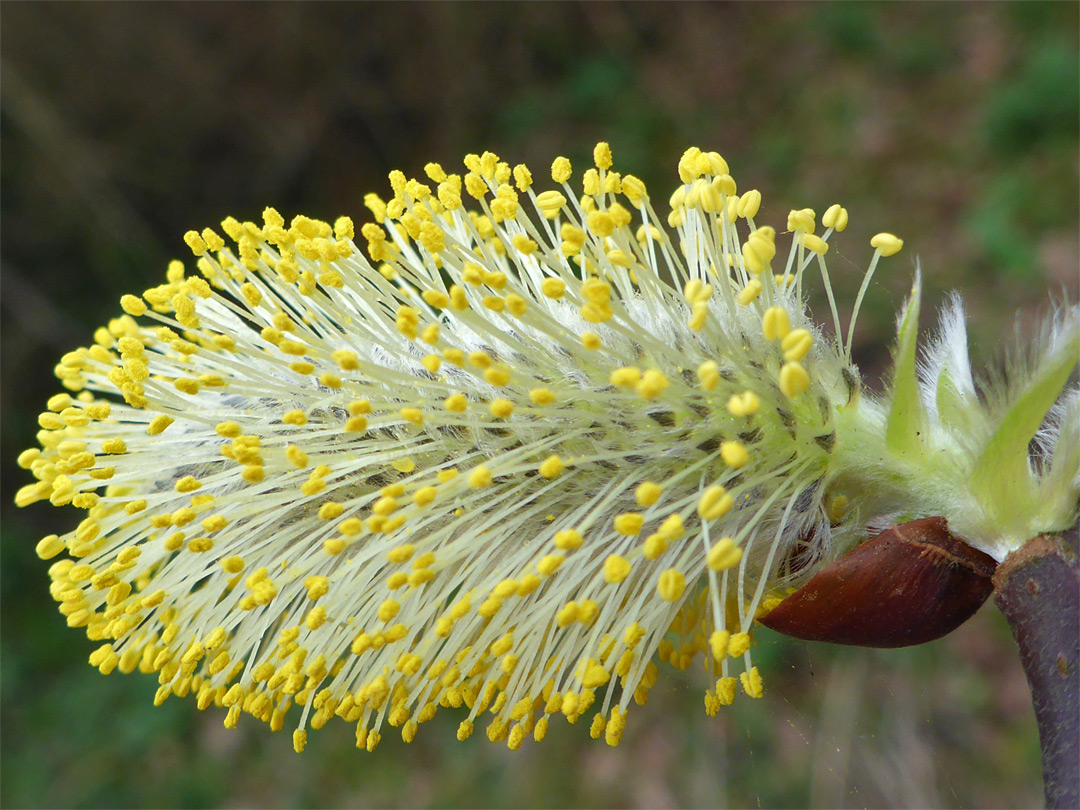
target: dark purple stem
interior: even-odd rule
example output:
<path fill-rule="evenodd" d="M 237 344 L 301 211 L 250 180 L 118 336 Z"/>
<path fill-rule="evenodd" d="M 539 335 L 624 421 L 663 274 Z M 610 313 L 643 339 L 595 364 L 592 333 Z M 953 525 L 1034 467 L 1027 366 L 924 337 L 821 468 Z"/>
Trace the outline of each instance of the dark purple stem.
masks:
<path fill-rule="evenodd" d="M 1046 807 L 1051 808 L 1080 808 L 1080 641 L 1080 570 L 1077 557 L 1078 532 L 1074 530 L 1062 535 L 1042 535 L 1031 540 L 1001 563 L 994 575 L 995 601 L 1006 617 L 1019 647 L 1022 662 L 1031 690 L 1040 737 Z"/>

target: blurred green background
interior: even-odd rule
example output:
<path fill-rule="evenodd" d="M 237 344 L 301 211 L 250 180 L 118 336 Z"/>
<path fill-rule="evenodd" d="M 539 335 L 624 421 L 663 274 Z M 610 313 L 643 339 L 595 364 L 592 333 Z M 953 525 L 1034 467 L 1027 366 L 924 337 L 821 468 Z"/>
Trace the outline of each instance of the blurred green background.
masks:
<path fill-rule="evenodd" d="M 966 293 L 975 355 L 985 359 L 1016 320 L 1030 324 L 1054 294 L 1078 298 L 1078 8 L 1076 3 L 822 4 L 4 4 L 0 101 L 2 252 L 2 724 L 0 804 L 13 807 L 290 807 L 1034 806 L 1042 802 L 1037 737 L 1027 691 L 1008 629 L 992 605 L 946 640 L 910 650 L 877 652 L 809 645 L 761 632 L 757 652 L 767 693 L 710 719 L 703 712 L 704 674 L 664 672 L 648 706 L 634 711 L 619 749 L 589 739 L 587 729 L 554 722 L 546 742 L 512 753 L 478 735 L 463 744 L 453 740 L 458 719 L 443 711 L 408 747 L 390 732 L 374 755 L 354 750 L 351 727 L 334 720 L 297 757 L 287 733 L 273 735 L 245 715 L 237 731 L 225 731 L 218 709 L 200 713 L 189 698 L 151 707 L 157 679 L 140 675 L 102 677 L 85 663 L 93 644 L 66 626 L 47 593 L 46 567 L 32 552 L 37 538 L 73 525 L 74 517 L 42 505 L 15 511 L 12 494 L 30 476 L 13 465 L 18 451 L 33 444 L 36 414 L 59 386 L 50 376 L 55 361 L 118 311 L 119 295 L 157 284 L 169 258 L 185 257 L 182 232 L 234 216 L 256 219 L 265 205 L 330 219 L 343 212 L 363 220 L 362 195 L 386 189 L 391 167 L 416 176 L 429 159 L 456 166 L 465 152 L 490 149 L 543 175 L 556 153 L 584 168 L 596 140 L 611 141 L 618 169 L 643 176 L 656 198 L 667 198 L 679 154 L 690 144 L 724 153 L 741 188 L 762 189 L 764 220 L 783 228 L 788 208 L 845 203 L 852 223 L 829 257 L 839 295 L 850 300 L 870 253 L 868 236 L 887 229 L 906 239 L 905 252 L 884 266 L 869 295 L 855 354 L 874 385 L 886 359 L 894 312 L 920 258 L 926 283 L 926 322 L 948 289 Z"/>

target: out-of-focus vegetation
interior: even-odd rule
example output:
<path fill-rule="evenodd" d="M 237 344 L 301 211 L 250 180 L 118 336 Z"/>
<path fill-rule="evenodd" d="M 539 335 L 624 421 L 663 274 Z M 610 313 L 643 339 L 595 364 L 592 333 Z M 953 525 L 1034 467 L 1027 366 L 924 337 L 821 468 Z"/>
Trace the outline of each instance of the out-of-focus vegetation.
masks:
<path fill-rule="evenodd" d="M 554 721 L 546 742 L 512 753 L 477 734 L 464 745 L 453 740 L 457 719 L 443 712 L 407 747 L 390 731 L 374 755 L 354 750 L 351 728 L 335 719 L 296 756 L 287 733 L 273 735 L 245 715 L 236 731 L 222 729 L 223 711 L 198 712 L 190 698 L 153 708 L 154 677 L 97 674 L 84 660 L 94 645 L 65 625 L 48 594 L 45 566 L 32 552 L 37 538 L 72 525 L 75 517 L 43 505 L 16 512 L 12 493 L 28 479 L 13 458 L 33 441 L 36 414 L 58 386 L 49 372 L 61 353 L 88 341 L 93 328 L 118 313 L 119 295 L 159 283 L 169 258 L 186 256 L 181 234 L 225 217 L 257 218 L 265 204 L 329 219 L 346 212 L 363 221 L 362 195 L 385 190 L 391 167 L 417 175 L 429 159 L 455 166 L 465 152 L 489 149 L 542 175 L 556 153 L 584 168 L 595 140 L 611 141 L 618 169 L 643 176 L 655 198 L 666 199 L 681 150 L 692 144 L 724 153 L 741 188 L 762 189 L 764 219 L 782 228 L 788 208 L 844 203 L 853 222 L 834 244 L 833 282 L 851 297 L 870 252 L 867 239 L 882 229 L 905 237 L 906 250 L 878 276 L 861 319 L 857 357 L 873 379 L 883 365 L 896 308 L 920 258 L 930 303 L 953 287 L 966 293 L 976 354 L 985 358 L 1016 319 L 1028 324 L 1054 291 L 1077 298 L 1078 6 L 1057 3 L 875 4 L 50 4 L 4 5 L 0 102 L 3 322 L 2 671 L 3 806 L 394 806 L 1034 806 L 1041 798 L 1037 736 L 1025 684 L 1007 627 L 991 606 L 946 640 L 911 650 L 878 652 L 807 645 L 761 632 L 756 655 L 765 677 L 765 700 L 742 700 L 713 720 L 703 714 L 704 673 L 664 673 L 647 707 L 633 711 L 618 750 L 588 738 L 588 729 Z"/>

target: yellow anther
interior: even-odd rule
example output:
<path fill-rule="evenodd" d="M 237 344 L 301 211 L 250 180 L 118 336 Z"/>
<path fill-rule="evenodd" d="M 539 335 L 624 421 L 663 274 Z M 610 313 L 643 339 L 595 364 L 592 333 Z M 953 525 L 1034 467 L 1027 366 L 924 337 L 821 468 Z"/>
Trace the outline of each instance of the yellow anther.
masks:
<path fill-rule="evenodd" d="M 737 682 L 734 677 L 719 678 L 716 684 L 716 690 L 718 701 L 721 705 L 731 705 L 734 700 Z"/>
<path fill-rule="evenodd" d="M 786 310 L 778 306 L 774 306 L 767 308 L 762 317 L 762 330 L 764 337 L 768 340 L 784 339 L 791 330 L 790 318 Z"/>
<path fill-rule="evenodd" d="M 668 388 L 669 382 L 664 374 L 656 369 L 648 369 L 635 386 L 635 390 L 643 399 L 650 400 L 655 399 L 661 395 L 663 391 Z"/>
<path fill-rule="evenodd" d="M 424 172 L 428 178 L 437 183 L 441 183 L 447 179 L 447 174 L 439 163 L 429 162 L 424 167 Z"/>
<path fill-rule="evenodd" d="M 683 296 L 690 304 L 708 301 L 713 292 L 713 286 L 710 284 L 704 284 L 698 279 L 691 279 L 684 287 Z"/>
<path fill-rule="evenodd" d="M 810 385 L 810 377 L 804 367 L 798 362 L 786 362 L 781 368 L 779 376 L 779 388 L 787 398 L 792 398 L 809 389 Z"/>
<path fill-rule="evenodd" d="M 733 202 L 737 212 L 738 199 L 734 197 L 737 193 L 737 185 L 734 179 L 728 174 L 722 174 L 715 177 L 712 182 L 708 187 L 712 194 L 718 194 L 730 197 L 729 207 Z M 710 209 L 714 211 L 719 211 L 719 206 L 717 205 Z"/>
<path fill-rule="evenodd" d="M 489 406 L 489 411 L 494 417 L 504 419 L 509 417 L 514 412 L 514 406 L 512 402 L 503 398 L 499 398 L 492 401 Z"/>
<path fill-rule="evenodd" d="M 731 537 L 724 537 L 715 543 L 707 553 L 706 561 L 709 568 L 714 571 L 721 571 L 729 569 L 738 564 L 742 557 L 742 550 Z"/>
<path fill-rule="evenodd" d="M 111 438 L 102 442 L 101 451 L 107 454 L 116 455 L 126 453 L 127 447 L 123 439 L 117 438 Z"/>
<path fill-rule="evenodd" d="M 397 615 L 400 610 L 400 603 L 393 599 L 386 599 L 380 606 L 377 613 L 379 620 L 385 623 L 390 621 Z"/>
<path fill-rule="evenodd" d="M 567 201 L 566 197 L 558 191 L 551 190 L 543 192 L 536 197 L 536 206 L 542 212 L 546 219 L 554 219 L 562 208 L 566 205 Z"/>
<path fill-rule="evenodd" d="M 474 351 L 469 353 L 468 358 L 469 363 L 474 366 L 481 369 L 486 369 L 490 367 L 493 362 L 490 355 L 483 351 Z"/>
<path fill-rule="evenodd" d="M 61 553 L 66 547 L 65 543 L 58 538 L 56 534 L 47 536 L 38 542 L 35 549 L 38 557 L 44 560 L 51 559 Z"/>
<path fill-rule="evenodd" d="M 791 210 L 788 215 L 787 222 L 787 230 L 792 232 L 801 231 L 809 234 L 813 234 L 815 227 L 815 212 L 811 209 L 806 208 L 797 210 Z"/>
<path fill-rule="evenodd" d="M 164 414 L 159 414 L 152 419 L 148 425 L 147 430 L 148 435 L 159 435 L 174 422 L 173 418 Z"/>
<path fill-rule="evenodd" d="M 605 581 L 610 584 L 616 584 L 621 582 L 627 578 L 631 571 L 631 565 L 629 561 L 618 555 L 609 555 L 606 559 L 604 563 L 603 569 Z"/>
<path fill-rule="evenodd" d="M 289 425 L 300 426 L 307 424 L 307 416 L 303 410 L 292 410 L 285 413 L 282 417 L 282 422 Z"/>
<path fill-rule="evenodd" d="M 610 213 L 603 211 L 590 211 L 586 217 L 586 225 L 588 230 L 596 234 L 601 237 L 607 237 L 611 236 L 617 226 Z"/>
<path fill-rule="evenodd" d="M 397 498 L 385 496 L 378 499 L 372 507 L 372 512 L 377 515 L 387 517 L 391 515 L 398 507 L 398 503 Z"/>
<path fill-rule="evenodd" d="M 535 388 L 530 390 L 529 397 L 533 404 L 541 407 L 553 404 L 556 399 L 555 395 L 548 389 L 544 388 Z"/>
<path fill-rule="evenodd" d="M 710 651 L 715 662 L 722 662 L 727 656 L 728 646 L 730 638 L 730 632 L 725 630 L 716 630 L 710 635 L 709 642 Z"/>
<path fill-rule="evenodd" d="M 642 377 L 641 372 L 637 367 L 627 366 L 612 371 L 609 377 L 609 382 L 613 385 L 620 387 L 634 387 L 640 382 Z"/>
<path fill-rule="evenodd" d="M 807 329 L 795 329 L 782 339 L 781 346 L 785 361 L 794 362 L 801 361 L 806 357 L 813 345 L 813 336 Z"/>
<path fill-rule="evenodd" d="M 447 411 L 455 413 L 464 413 L 467 408 L 467 399 L 463 393 L 457 393 L 447 397 L 444 401 L 444 407 Z"/>
<path fill-rule="evenodd" d="M 533 179 L 530 171 L 525 164 L 516 164 L 513 170 L 513 175 L 518 191 L 525 192 L 533 183 Z"/>
<path fill-rule="evenodd" d="M 189 230 L 184 235 L 184 240 L 187 245 L 192 251 L 195 256 L 200 256 L 208 251 L 208 247 L 206 243 L 197 231 Z"/>
<path fill-rule="evenodd" d="M 669 544 L 668 540 L 659 533 L 653 533 L 647 537 L 642 547 L 643 556 L 647 559 L 652 560 L 658 559 L 667 549 Z"/>
<path fill-rule="evenodd" d="M 565 604 L 556 614 L 556 623 L 561 627 L 566 627 L 577 621 L 579 613 L 579 608 L 577 602 L 571 601 Z"/>
<path fill-rule="evenodd" d="M 720 446 L 721 457 L 725 464 L 729 467 L 737 469 L 743 467 L 749 460 L 749 454 L 746 448 L 741 442 L 735 440 L 723 441 Z"/>
<path fill-rule="evenodd" d="M 602 339 L 596 333 L 590 332 L 586 332 L 581 335 L 581 342 L 584 348 L 591 350 L 599 350 L 602 346 Z"/>
<path fill-rule="evenodd" d="M 558 183 L 565 183 L 570 179 L 572 172 L 572 167 L 570 162 L 567 158 L 560 156 L 553 161 L 551 169 L 551 175 L 553 180 Z"/>
<path fill-rule="evenodd" d="M 828 252 L 829 247 L 828 243 L 816 235 L 808 234 L 804 234 L 800 240 L 800 244 L 806 249 L 818 255 L 823 255 Z"/>
<path fill-rule="evenodd" d="M 883 257 L 889 257 L 899 252 L 903 246 L 903 240 L 892 234 L 883 232 L 877 234 L 870 240 L 871 246 L 877 249 Z"/>
<path fill-rule="evenodd" d="M 743 307 L 751 304 L 761 293 L 761 283 L 756 279 L 752 279 L 746 283 L 746 286 L 739 290 L 739 296 L 735 296 L 735 300 L 739 301 Z"/>
<path fill-rule="evenodd" d="M 655 483 L 647 481 L 639 485 L 635 491 L 635 499 L 639 506 L 646 507 L 654 505 L 659 499 L 662 493 L 662 487 Z"/>
<path fill-rule="evenodd" d="M 739 199 L 737 209 L 738 216 L 749 220 L 755 217 L 759 210 L 762 198 L 760 191 L 753 189 L 743 193 Z"/>
<path fill-rule="evenodd" d="M 212 515 L 203 519 L 202 524 L 204 531 L 209 532 L 219 531 L 225 528 L 229 523 L 228 519 L 222 515 Z"/>
<path fill-rule="evenodd" d="M 307 732 L 303 729 L 296 729 L 293 733 L 293 746 L 296 753 L 302 753 L 306 747 L 307 741 Z"/>
<path fill-rule="evenodd" d="M 511 241 L 512 245 L 523 255 L 528 256 L 534 253 L 538 250 L 539 246 L 535 241 L 523 234 L 516 234 Z"/>
<path fill-rule="evenodd" d="M 717 363 L 713 361 L 706 361 L 697 368 L 697 375 L 700 383 L 703 390 L 710 391 L 716 388 L 720 381 L 721 377 Z"/>
<path fill-rule="evenodd" d="M 734 498 L 720 485 L 713 485 L 705 490 L 700 497 L 697 509 L 699 517 L 703 520 L 716 520 L 730 512 L 734 505 Z"/>
<path fill-rule="evenodd" d="M 286 449 L 286 458 L 296 467 L 302 469 L 308 464 L 308 455 L 294 445 L 288 445 Z"/>
<path fill-rule="evenodd" d="M 235 574 L 243 571 L 245 564 L 243 557 L 236 555 L 232 555 L 221 560 L 220 564 L 226 573 Z"/>
<path fill-rule="evenodd" d="M 736 633 L 731 636 L 728 645 L 728 655 L 735 659 L 741 657 L 750 649 L 750 636 L 746 633 Z"/>
<path fill-rule="evenodd" d="M 665 601 L 674 602 L 681 598 L 685 591 L 685 578 L 682 572 L 675 569 L 667 569 L 660 574 L 657 584 L 657 591 L 660 597 Z"/>
<path fill-rule="evenodd" d="M 192 492 L 198 489 L 202 486 L 200 482 L 192 476 L 188 475 L 176 481 L 174 488 L 177 493 L 187 493 Z"/>
<path fill-rule="evenodd" d="M 481 465 L 472 470 L 469 474 L 468 479 L 468 483 L 471 488 L 480 488 L 488 486 L 492 483 L 492 472 L 487 466 Z"/>
<path fill-rule="evenodd" d="M 423 414 L 421 410 L 417 408 L 404 408 L 399 411 L 401 417 L 408 422 L 417 426 L 422 426 L 424 419 Z"/>
<path fill-rule="evenodd" d="M 213 546 L 213 540 L 206 537 L 200 537 L 189 540 L 188 547 L 189 551 L 196 553 L 203 553 L 212 550 Z"/>
<path fill-rule="evenodd" d="M 647 198 L 647 190 L 643 181 L 633 175 L 625 175 L 621 181 L 621 187 L 622 191 L 630 202 L 636 208 L 641 208 L 644 198 Z"/>
<path fill-rule="evenodd" d="M 565 558 L 561 555 L 546 555 L 537 563 L 537 569 L 539 574 L 544 577 L 550 576 L 555 573 L 562 564 Z"/>
<path fill-rule="evenodd" d="M 421 294 L 422 299 L 431 306 L 439 309 L 443 309 L 448 307 L 450 303 L 450 298 L 446 293 L 436 290 L 424 290 Z"/>
<path fill-rule="evenodd" d="M 544 279 L 541 285 L 541 292 L 547 297 L 553 299 L 561 299 L 565 293 L 566 288 L 566 284 L 562 279 L 551 277 Z"/>
<path fill-rule="evenodd" d="M 125 313 L 137 317 L 143 315 L 147 311 L 147 307 L 143 300 L 133 295 L 123 295 L 120 301 L 120 304 Z"/>
<path fill-rule="evenodd" d="M 557 549 L 566 551 L 575 550 L 581 547 L 584 541 L 582 535 L 575 529 L 567 529 L 556 532 L 554 536 L 554 543 Z"/>
<path fill-rule="evenodd" d="M 557 455 L 551 455 L 540 464 L 539 469 L 540 475 L 547 479 L 553 479 L 563 471 L 564 465 L 562 459 Z"/>
<path fill-rule="evenodd" d="M 749 416 L 757 412 L 760 405 L 760 399 L 753 391 L 745 391 L 739 394 L 735 394 L 730 397 L 726 405 L 728 410 L 733 416 L 740 417 Z"/>
<path fill-rule="evenodd" d="M 842 232 L 847 227 L 848 221 L 848 213 L 846 209 L 837 204 L 833 204 L 825 212 L 822 217 L 822 224 L 827 228 L 832 228 L 838 232 Z"/>
<path fill-rule="evenodd" d="M 675 539 L 681 536 L 685 529 L 683 520 L 680 514 L 674 513 L 661 523 L 661 525 L 657 531 L 658 535 L 667 540 Z"/>
<path fill-rule="evenodd" d="M 318 511 L 319 518 L 323 520 L 332 520 L 340 517 L 344 510 L 344 506 L 339 502 L 329 501 L 322 504 Z"/>
<path fill-rule="evenodd" d="M 763 695 L 763 684 L 761 675 L 756 665 L 748 672 L 744 672 L 740 674 L 740 681 L 746 694 L 752 698 L 761 698 Z"/>
<path fill-rule="evenodd" d="M 510 381 L 510 371 L 504 364 L 499 364 L 485 370 L 483 376 L 485 381 L 491 385 L 499 387 L 507 385 Z"/>
<path fill-rule="evenodd" d="M 305 624 L 308 630 L 313 631 L 317 629 L 325 623 L 327 616 L 325 608 L 320 606 L 309 611 L 305 618 Z"/>
<path fill-rule="evenodd" d="M 597 168 L 606 170 L 611 168 L 613 162 L 612 151 L 608 143 L 604 142 L 598 142 L 594 148 L 593 153 L 594 162 Z"/>
<path fill-rule="evenodd" d="M 623 513 L 616 516 L 613 521 L 614 527 L 617 533 L 628 536 L 634 536 L 640 533 L 642 527 L 644 522 L 644 517 L 638 513 Z"/>
<path fill-rule="evenodd" d="M 236 438 L 242 434 L 242 427 L 234 421 L 221 422 L 217 424 L 215 429 L 218 435 L 224 438 Z"/>

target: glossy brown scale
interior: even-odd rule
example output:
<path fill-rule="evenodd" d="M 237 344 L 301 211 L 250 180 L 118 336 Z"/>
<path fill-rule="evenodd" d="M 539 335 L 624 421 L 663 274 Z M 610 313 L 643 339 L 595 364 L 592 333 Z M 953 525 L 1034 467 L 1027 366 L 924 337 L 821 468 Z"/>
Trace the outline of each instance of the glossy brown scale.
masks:
<path fill-rule="evenodd" d="M 802 639 L 850 645 L 887 648 L 916 645 L 942 637 L 971 617 L 993 592 L 991 577 L 997 565 L 993 558 L 961 542 L 950 533 L 945 518 L 932 517 L 894 525 L 850 551 L 813 576 L 803 587 L 787 598 L 758 622 L 776 631 Z"/>

